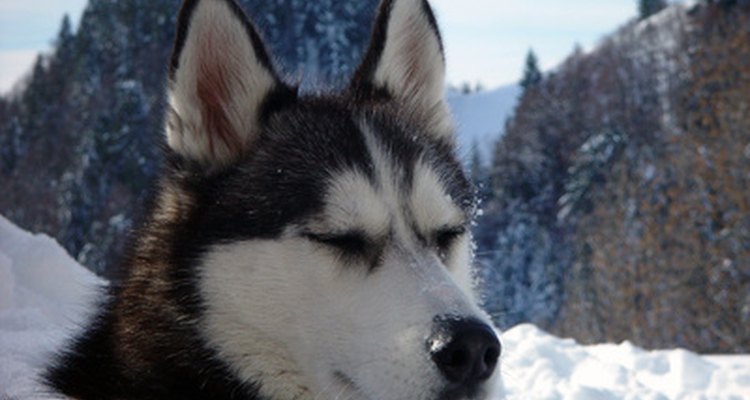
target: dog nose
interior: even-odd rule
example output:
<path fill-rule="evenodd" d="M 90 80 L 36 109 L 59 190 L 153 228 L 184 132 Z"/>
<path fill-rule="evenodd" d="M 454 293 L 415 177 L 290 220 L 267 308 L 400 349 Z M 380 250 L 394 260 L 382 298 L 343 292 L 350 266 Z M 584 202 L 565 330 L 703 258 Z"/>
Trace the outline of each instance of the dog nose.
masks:
<path fill-rule="evenodd" d="M 496 366 L 501 350 L 500 342 L 492 329 L 487 325 L 479 321 L 471 319 L 443 319 L 437 320 L 434 332 L 428 340 L 428 346 L 433 360 L 445 378 L 452 383 L 467 387 L 474 386 L 488 379 L 492 374 Z"/>

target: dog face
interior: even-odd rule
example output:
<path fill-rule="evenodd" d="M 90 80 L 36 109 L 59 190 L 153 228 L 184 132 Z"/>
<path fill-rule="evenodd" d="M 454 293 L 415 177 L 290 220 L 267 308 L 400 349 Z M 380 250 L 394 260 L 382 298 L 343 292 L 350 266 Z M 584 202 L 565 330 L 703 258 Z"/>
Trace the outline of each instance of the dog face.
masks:
<path fill-rule="evenodd" d="M 260 39 L 238 6 L 229 0 L 193 0 L 183 5 L 170 72 L 167 136 L 172 167 L 169 188 L 161 192 L 161 208 L 188 222 L 193 234 L 182 243 L 190 249 L 187 263 L 197 271 L 201 302 L 201 323 L 204 339 L 241 379 L 255 383 L 268 398 L 423 399 L 483 398 L 495 385 L 500 344 L 473 296 L 468 227 L 474 211 L 473 191 L 455 158 L 451 124 L 443 97 L 444 64 L 441 42 L 429 4 L 421 0 L 382 1 L 369 47 L 345 94 L 300 97 L 278 77 Z"/>

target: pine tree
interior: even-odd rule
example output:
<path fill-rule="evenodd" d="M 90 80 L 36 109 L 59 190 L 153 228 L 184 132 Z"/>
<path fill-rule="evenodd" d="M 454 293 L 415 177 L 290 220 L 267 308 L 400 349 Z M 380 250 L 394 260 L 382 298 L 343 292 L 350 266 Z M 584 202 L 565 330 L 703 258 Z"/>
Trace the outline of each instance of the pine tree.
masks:
<path fill-rule="evenodd" d="M 481 201 L 487 200 L 491 193 L 489 185 L 490 184 L 488 167 L 484 161 L 481 153 L 480 152 L 480 145 L 475 140 L 472 146 L 469 167 L 470 176 L 472 181 L 476 187 L 478 196 Z"/>
<path fill-rule="evenodd" d="M 65 97 L 76 64 L 75 37 L 72 31 L 72 25 L 69 17 L 66 13 L 62 20 L 59 31 L 54 43 L 54 53 L 50 57 L 49 63 L 50 77 L 49 82 L 45 82 L 48 88 L 48 99 L 57 99 L 51 106 L 56 108 L 55 112 L 64 113 L 61 108 L 67 100 Z"/>
<path fill-rule="evenodd" d="M 117 272 L 101 269 L 117 257 L 125 231 L 158 166 L 160 131 L 164 102 L 165 63 L 170 54 L 178 2 L 174 0 L 89 0 L 77 28 L 68 16 L 62 19 L 52 53 L 38 58 L 24 85 L 20 85 L 17 94 L 0 102 L 0 213 L 30 230 L 52 233 L 81 262 L 105 275 Z M 377 0 L 346 1 L 324 0 L 314 2 L 303 0 L 237 0 L 260 29 L 285 75 L 294 80 L 296 76 L 307 91 L 330 81 L 342 85 L 355 67 L 367 42 Z"/>
<path fill-rule="evenodd" d="M 57 39 L 55 43 L 55 47 L 57 52 L 68 50 L 71 43 L 73 39 L 72 26 L 69 15 L 66 13 L 63 18 L 61 24 Z"/>
<path fill-rule="evenodd" d="M 667 6 L 666 0 L 639 0 L 638 3 L 639 14 L 641 19 L 646 19 L 652 15 L 657 13 L 663 9 Z"/>
<path fill-rule="evenodd" d="M 537 86 L 542 82 L 543 77 L 538 65 L 538 59 L 536 55 L 533 50 L 529 50 L 526 59 L 524 74 L 522 79 L 520 83 L 522 87 L 526 90 Z"/>

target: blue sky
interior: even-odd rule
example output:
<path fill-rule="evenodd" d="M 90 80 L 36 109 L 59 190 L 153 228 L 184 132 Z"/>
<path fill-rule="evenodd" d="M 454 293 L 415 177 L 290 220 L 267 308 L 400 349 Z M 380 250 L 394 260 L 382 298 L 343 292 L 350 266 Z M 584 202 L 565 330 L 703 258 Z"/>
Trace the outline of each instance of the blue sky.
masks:
<path fill-rule="evenodd" d="M 431 0 L 443 31 L 448 61 L 448 81 L 453 84 L 481 82 L 487 88 L 518 81 L 527 50 L 532 47 L 537 53 L 544 69 L 552 68 L 561 62 L 578 42 L 587 50 L 594 46 L 601 37 L 624 23 L 636 13 L 636 0 Z M 5 92 L 29 69 L 37 52 L 47 50 L 56 34 L 63 14 L 67 11 L 77 24 L 86 0 L 0 0 L 0 93 Z"/>

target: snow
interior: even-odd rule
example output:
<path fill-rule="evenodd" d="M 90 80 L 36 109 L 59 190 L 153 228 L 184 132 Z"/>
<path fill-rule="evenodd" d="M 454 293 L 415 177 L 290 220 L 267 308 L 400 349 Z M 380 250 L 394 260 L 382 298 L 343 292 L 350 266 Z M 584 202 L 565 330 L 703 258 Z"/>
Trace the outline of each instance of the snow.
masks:
<path fill-rule="evenodd" d="M 65 338 L 74 333 L 88 313 L 97 289 L 105 283 L 78 264 L 51 238 L 45 235 L 33 235 L 18 228 L 0 215 L 0 399 L 16 399 L 20 400 L 45 398 L 36 379 L 52 353 Z"/>
<path fill-rule="evenodd" d="M 688 2 L 687 4 L 677 3 L 672 4 L 659 12 L 639 22 L 632 28 L 627 27 L 621 30 L 613 36 L 613 40 L 620 41 L 629 41 L 631 50 L 628 58 L 639 63 L 648 63 L 650 59 L 658 67 L 650 69 L 656 72 L 656 87 L 662 112 L 662 124 L 664 129 L 669 132 L 679 132 L 680 128 L 677 122 L 670 92 L 675 87 L 689 74 L 686 46 L 688 46 L 686 35 L 692 25 L 688 22 L 690 10 L 695 6 L 695 2 Z"/>
<path fill-rule="evenodd" d="M 733 400 L 750 399 L 750 356 L 701 356 L 683 349 L 650 351 L 643 350 L 626 341 L 620 344 L 605 344 L 582 346 L 570 339 L 560 339 L 546 333 L 532 325 L 518 325 L 503 334 L 503 345 L 505 353 L 503 360 L 503 373 L 507 399 L 604 400 L 612 399 L 639 400 Z"/>
<path fill-rule="evenodd" d="M 532 325 L 518 325 L 503 334 L 502 372 L 506 400 L 671 400 L 735 400 L 750 399 L 750 356 L 702 356 L 683 350 L 646 351 L 629 343 L 583 346 L 570 339 L 557 338 Z M 45 235 L 33 235 L 18 228 L 0 215 L 0 399 L 39 399 L 46 398 L 36 379 L 53 352 L 65 338 L 73 334 L 85 320 L 97 292 L 105 283 L 79 265 L 53 240 Z M 494 398 L 501 399 L 499 392 Z"/>
<path fill-rule="evenodd" d="M 488 165 L 495 143 L 499 139 L 503 132 L 505 121 L 510 117 L 514 110 L 521 92 L 520 85 L 509 85 L 490 90 L 465 94 L 454 91 L 449 91 L 446 96 L 447 100 L 455 121 L 457 138 L 459 146 L 459 153 L 466 163 L 470 160 L 472 149 L 476 146 L 483 162 Z"/>

